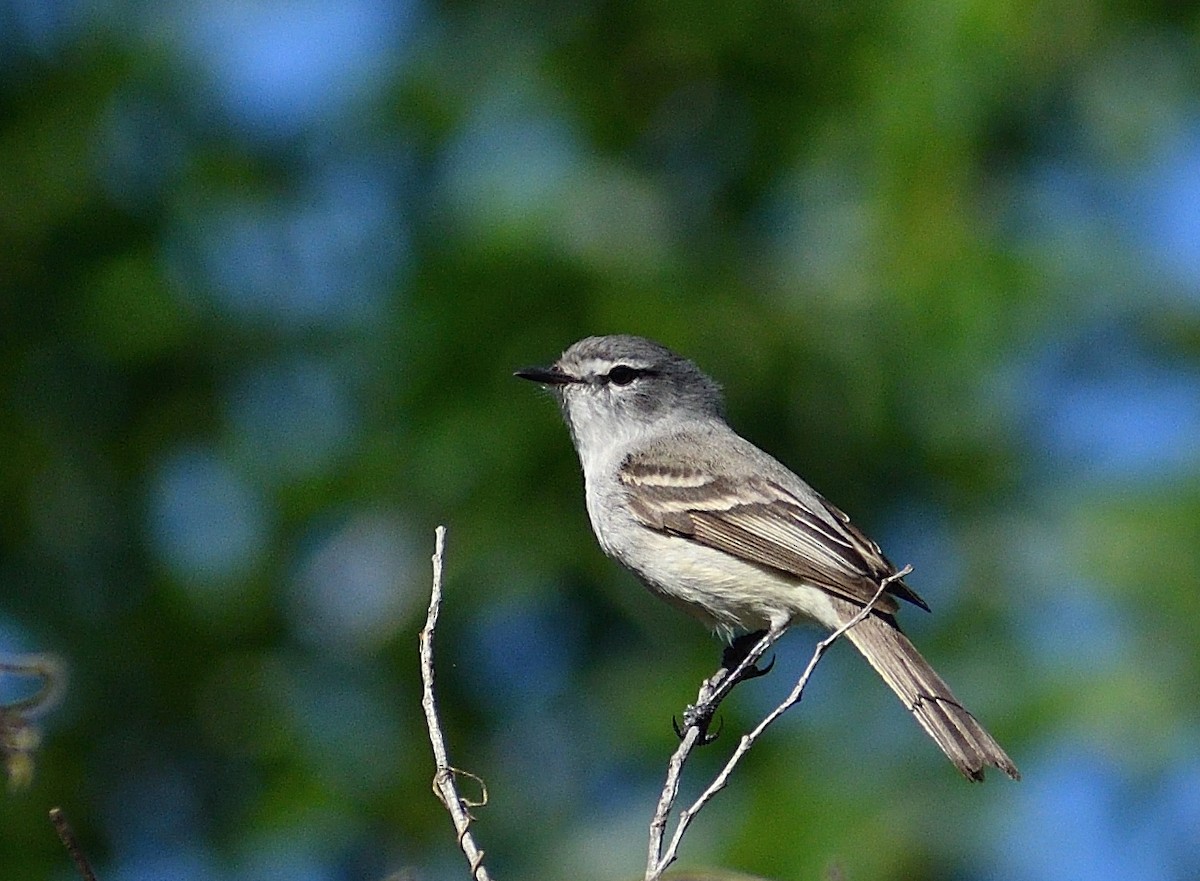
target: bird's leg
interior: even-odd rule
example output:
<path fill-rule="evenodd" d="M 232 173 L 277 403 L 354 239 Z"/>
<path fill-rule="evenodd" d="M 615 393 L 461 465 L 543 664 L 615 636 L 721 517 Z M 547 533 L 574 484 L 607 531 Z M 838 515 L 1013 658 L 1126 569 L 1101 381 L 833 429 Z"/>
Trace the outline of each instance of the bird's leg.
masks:
<path fill-rule="evenodd" d="M 721 666 L 714 675 L 703 683 L 696 703 L 688 706 L 683 713 L 684 729 L 695 726 L 700 729 L 700 743 L 705 744 L 715 739 L 716 735 L 709 735 L 708 728 L 720 703 L 737 684 L 748 679 L 755 678 L 769 672 L 773 665 L 773 660 L 763 668 L 756 666 L 758 660 L 783 633 L 786 629 L 786 624 L 747 634 L 735 639 L 723 654 Z M 683 736 L 677 723 L 675 727 L 677 735 Z"/>
<path fill-rule="evenodd" d="M 731 675 L 738 670 L 742 663 L 759 642 L 767 635 L 768 631 L 764 629 L 744 634 L 733 639 L 728 647 L 723 650 L 721 668 L 728 671 L 727 675 Z M 763 667 L 759 667 L 756 663 L 746 666 L 738 675 L 738 682 L 760 677 L 770 672 L 775 662 L 774 657 Z"/>

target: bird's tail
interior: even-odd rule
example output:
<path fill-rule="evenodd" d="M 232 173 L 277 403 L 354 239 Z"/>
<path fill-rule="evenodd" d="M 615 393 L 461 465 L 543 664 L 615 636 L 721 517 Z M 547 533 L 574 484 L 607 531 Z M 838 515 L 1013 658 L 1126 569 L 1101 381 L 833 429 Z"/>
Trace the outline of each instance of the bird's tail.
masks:
<path fill-rule="evenodd" d="M 956 767 L 970 780 L 981 781 L 984 776 L 984 768 L 989 765 L 997 767 L 1014 780 L 1020 779 L 1019 771 L 999 744 L 957 700 L 947 685 L 888 616 L 872 614 L 847 631 L 846 635 L 887 683 Z"/>

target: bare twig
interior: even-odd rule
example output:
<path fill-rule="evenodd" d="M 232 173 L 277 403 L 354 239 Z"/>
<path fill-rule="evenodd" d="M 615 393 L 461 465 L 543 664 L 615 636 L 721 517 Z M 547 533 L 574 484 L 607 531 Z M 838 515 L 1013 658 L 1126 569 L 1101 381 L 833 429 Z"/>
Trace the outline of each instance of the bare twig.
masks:
<path fill-rule="evenodd" d="M 686 727 L 679 744 L 668 763 L 668 772 L 660 798 L 650 826 L 647 878 L 651 878 L 650 868 L 660 864 L 666 827 L 677 796 L 682 769 L 695 746 L 700 743 L 705 734 L 705 726 L 723 699 L 784 632 L 786 628 L 769 631 L 756 643 L 736 667 L 730 670 L 723 666 L 711 677 L 701 684 L 696 703 L 689 708 L 690 723 L 685 720 Z M 667 867 L 663 863 L 659 871 Z"/>
<path fill-rule="evenodd" d="M 78 843 L 77 839 L 65 816 L 59 807 L 55 807 L 49 810 L 49 816 L 59 838 L 73 861 L 80 876 L 85 881 L 97 881 L 96 876 Z"/>
<path fill-rule="evenodd" d="M 674 832 L 664 852 L 662 845 L 666 824 L 678 794 L 679 780 L 684 763 L 703 733 L 701 724 L 692 724 L 687 727 L 680 745 L 669 762 L 666 782 L 650 828 L 650 846 L 645 881 L 656 881 L 676 859 L 681 841 L 692 820 L 717 793 L 726 786 L 731 775 L 740 761 L 766 729 L 789 709 L 801 700 L 804 690 L 825 652 L 850 629 L 871 613 L 875 604 L 889 586 L 913 571 L 910 565 L 882 580 L 871 600 L 844 624 L 816 645 L 813 655 L 798 681 L 786 698 L 748 733 L 744 735 L 723 768 L 694 802 L 679 813 Z M 782 628 L 767 633 L 731 674 L 723 669 L 702 684 L 697 706 L 706 705 L 709 714 L 741 679 L 743 675 L 783 632 Z"/>
<path fill-rule="evenodd" d="M 700 737 L 702 732 L 699 725 L 692 725 L 687 727 L 679 745 L 669 761 L 666 779 L 655 813 L 651 821 L 646 879 L 650 881 L 658 877 L 665 865 L 661 865 L 661 856 L 665 832 L 670 813 L 676 800 L 683 766 Z M 711 680 L 706 680 L 701 687 L 702 695 Z"/>
<path fill-rule="evenodd" d="M 430 603 L 426 623 L 420 634 L 420 660 L 423 689 L 422 705 L 425 714 L 436 767 L 432 788 L 449 812 L 457 832 L 459 845 L 468 861 L 472 878 L 476 881 L 490 881 L 490 876 L 483 864 L 484 852 L 476 844 L 469 830 L 471 819 L 469 808 L 486 804 L 487 793 L 481 779 L 475 775 L 457 769 L 450 765 L 434 696 L 433 640 L 441 604 L 446 528 L 440 525 L 436 531 L 435 552 L 432 559 L 433 575 Z M 471 777 L 480 784 L 482 794 L 479 802 L 469 802 L 461 797 L 457 791 L 456 778 L 460 774 Z"/>

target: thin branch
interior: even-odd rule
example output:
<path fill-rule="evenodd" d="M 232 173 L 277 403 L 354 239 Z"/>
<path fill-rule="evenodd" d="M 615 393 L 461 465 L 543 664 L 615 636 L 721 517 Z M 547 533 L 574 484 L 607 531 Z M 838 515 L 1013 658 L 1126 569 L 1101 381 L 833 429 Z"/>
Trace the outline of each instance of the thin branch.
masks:
<path fill-rule="evenodd" d="M 476 881 L 492 881 L 483 863 L 484 852 L 476 844 L 469 830 L 471 819 L 469 808 L 486 804 L 487 793 L 481 779 L 475 775 L 457 769 L 450 765 L 434 694 L 433 640 L 441 605 L 446 531 L 444 525 L 436 528 L 435 552 L 432 559 L 433 575 L 430 603 L 426 623 L 420 634 L 420 660 L 423 689 L 422 705 L 425 714 L 436 767 L 432 788 L 448 811 L 458 834 L 458 843 L 468 861 L 472 878 Z M 470 777 L 480 784 L 482 795 L 479 802 L 470 802 L 459 796 L 455 777 L 460 774 Z"/>
<path fill-rule="evenodd" d="M 57 834 L 74 863 L 79 874 L 83 881 L 97 881 L 96 876 L 83 852 L 73 831 L 61 809 L 55 806 L 49 812 L 49 816 Z"/>
<path fill-rule="evenodd" d="M 744 735 L 723 768 L 694 802 L 680 812 L 673 835 L 664 852 L 662 842 L 668 817 L 678 794 L 679 778 L 684 763 L 702 733 L 701 725 L 690 725 L 669 764 L 666 785 L 651 824 L 649 859 L 644 881 L 656 881 L 676 859 L 681 841 L 693 819 L 717 793 L 723 789 L 740 761 L 767 728 L 799 701 L 818 664 L 829 648 L 849 630 L 871 613 L 876 603 L 889 586 L 912 572 L 911 566 L 882 579 L 872 599 L 844 624 L 818 643 L 810 660 L 798 681 L 786 698 L 748 733 Z M 698 704 L 706 700 L 706 689 L 710 689 L 709 700 L 719 692 L 722 698 L 740 681 L 740 676 L 749 666 L 744 659 L 731 676 L 724 677 L 725 670 L 721 670 L 702 685 Z M 747 657 L 754 656 L 753 664 L 782 633 L 782 629 L 777 632 L 773 630 L 761 639 Z"/>
<path fill-rule="evenodd" d="M 696 703 L 691 706 L 685 714 L 686 727 L 680 743 L 668 763 L 668 771 L 656 810 L 651 822 L 646 879 L 657 877 L 650 874 L 653 867 L 660 865 L 666 827 L 677 796 L 682 770 L 692 751 L 705 738 L 708 721 L 712 718 L 721 702 L 784 632 L 786 628 L 766 632 L 735 668 L 730 670 L 723 666 L 701 684 Z M 660 871 L 666 867 L 663 863 Z"/>
<path fill-rule="evenodd" d="M 678 792 L 682 769 L 701 734 L 700 725 L 691 725 L 686 729 L 679 745 L 669 761 L 666 779 L 655 813 L 651 821 L 646 879 L 652 881 L 657 876 L 652 874 L 659 866 L 666 826 Z M 702 695 L 710 680 L 706 680 L 701 689 Z"/>

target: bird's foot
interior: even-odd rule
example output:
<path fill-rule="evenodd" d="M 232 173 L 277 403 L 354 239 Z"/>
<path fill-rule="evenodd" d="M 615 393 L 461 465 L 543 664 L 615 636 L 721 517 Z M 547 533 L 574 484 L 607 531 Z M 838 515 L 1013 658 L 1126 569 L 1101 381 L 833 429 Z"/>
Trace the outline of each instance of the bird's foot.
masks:
<path fill-rule="evenodd" d="M 699 729 L 698 745 L 707 745 L 719 738 L 724 723 L 720 720 L 715 731 L 709 732 L 715 707 L 693 704 L 686 707 L 683 714 L 683 727 L 673 716 L 672 721 L 673 729 L 677 737 L 682 740 L 686 731 L 694 727 Z"/>

